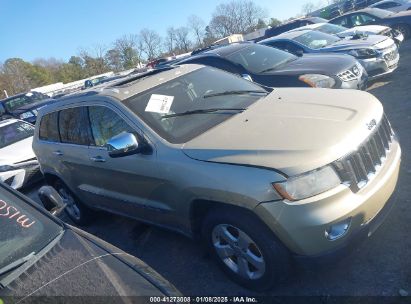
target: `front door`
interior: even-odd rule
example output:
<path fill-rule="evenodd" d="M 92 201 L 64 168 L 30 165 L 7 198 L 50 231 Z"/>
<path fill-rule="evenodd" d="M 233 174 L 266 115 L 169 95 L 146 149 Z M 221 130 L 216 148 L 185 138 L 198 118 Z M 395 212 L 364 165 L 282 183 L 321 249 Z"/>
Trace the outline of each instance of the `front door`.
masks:
<path fill-rule="evenodd" d="M 112 158 L 108 155 L 106 144 L 111 138 L 124 132 L 131 133 L 141 139 L 142 135 L 126 121 L 127 119 L 120 111 L 104 106 L 89 106 L 89 116 L 94 142 L 94 146 L 90 146 L 89 153 L 93 174 L 93 182 L 88 185 L 86 190 L 96 194 L 99 200 L 99 204 L 102 208 L 113 212 L 146 220 L 153 221 L 157 221 L 158 214 L 167 209 L 164 205 L 149 201 L 150 196 L 163 183 L 155 177 L 157 172 L 156 163 L 155 152 L 149 155 L 139 154 L 116 158 Z"/>

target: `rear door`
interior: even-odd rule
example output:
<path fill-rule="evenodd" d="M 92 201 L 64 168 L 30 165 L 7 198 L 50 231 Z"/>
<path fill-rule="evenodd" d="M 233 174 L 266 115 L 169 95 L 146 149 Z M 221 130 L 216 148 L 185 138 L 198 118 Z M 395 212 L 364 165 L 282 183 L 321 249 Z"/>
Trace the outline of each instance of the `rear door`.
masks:
<path fill-rule="evenodd" d="M 52 152 L 58 163 L 58 174 L 62 177 L 64 182 L 85 204 L 93 205 L 97 202 L 90 197 L 82 190 L 92 176 L 90 169 L 90 164 L 88 152 L 89 146 L 92 142 L 91 130 L 87 114 L 87 107 L 81 106 L 64 109 L 59 112 L 58 121 L 60 140 L 62 142 L 55 146 Z"/>
<path fill-rule="evenodd" d="M 155 152 L 148 155 L 140 154 L 131 155 L 117 158 L 112 158 L 108 155 L 106 144 L 111 138 L 124 132 L 132 133 L 141 141 L 143 136 L 137 128 L 133 127 L 131 121 L 116 108 L 101 105 L 89 106 L 89 115 L 94 141 L 94 146 L 91 146 L 89 152 L 93 174 L 92 182 L 90 182 L 88 191 L 97 194 L 101 207 L 112 212 L 151 221 L 157 221 L 160 213 L 168 208 L 163 204 L 150 200 L 150 196 L 161 186 L 162 181 L 156 178 L 157 169 L 156 164 Z"/>

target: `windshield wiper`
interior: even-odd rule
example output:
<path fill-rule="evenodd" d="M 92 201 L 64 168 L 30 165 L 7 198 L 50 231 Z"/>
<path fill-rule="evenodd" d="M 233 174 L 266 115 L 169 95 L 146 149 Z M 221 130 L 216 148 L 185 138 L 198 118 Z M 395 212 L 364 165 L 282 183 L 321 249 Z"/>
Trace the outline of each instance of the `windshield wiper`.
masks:
<path fill-rule="evenodd" d="M 16 260 L 0 269 L 0 276 L 20 266 L 24 264 L 35 256 L 35 252 L 32 252 L 26 256 Z"/>
<path fill-rule="evenodd" d="M 246 108 L 211 108 L 207 109 L 201 109 L 183 112 L 181 113 L 177 113 L 165 115 L 160 118 L 163 119 L 174 117 L 190 115 L 195 114 L 204 114 L 216 112 L 225 111 L 234 111 L 241 112 L 246 110 Z"/>
<path fill-rule="evenodd" d="M 233 91 L 228 91 L 213 93 L 204 95 L 203 98 L 207 98 L 219 96 L 229 95 L 233 95 L 252 94 L 263 94 L 267 95 L 268 94 L 266 91 L 260 90 L 231 90 Z"/>

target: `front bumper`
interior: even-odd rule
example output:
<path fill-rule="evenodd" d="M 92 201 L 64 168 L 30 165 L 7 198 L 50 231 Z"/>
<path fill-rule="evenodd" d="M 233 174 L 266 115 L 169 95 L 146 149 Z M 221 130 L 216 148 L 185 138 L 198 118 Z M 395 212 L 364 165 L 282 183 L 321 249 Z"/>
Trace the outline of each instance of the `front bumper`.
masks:
<path fill-rule="evenodd" d="M 14 165 L 15 169 L 10 171 L 0 172 L 0 181 L 5 183 L 15 189 L 19 189 L 25 186 L 27 186 L 35 182 L 40 180 L 42 177 L 39 164 L 37 160 L 32 160 L 15 166 Z"/>
<path fill-rule="evenodd" d="M 376 229 L 375 221 L 393 193 L 397 183 L 401 158 L 401 151 L 398 141 L 393 141 L 391 149 L 383 166 L 375 178 L 357 193 L 353 193 L 348 186 L 343 185 L 314 197 L 296 202 L 290 202 L 284 201 L 263 203 L 256 207 L 255 211 L 260 217 L 273 231 L 282 242 L 294 253 L 298 255 L 311 256 L 322 255 L 342 247 L 352 240 L 361 231 L 371 232 Z M 349 228 L 343 236 L 332 241 L 326 238 L 326 231 L 333 225 L 351 218 L 351 222 Z"/>
<path fill-rule="evenodd" d="M 369 79 L 374 79 L 391 73 L 397 69 L 400 57 L 397 49 L 389 51 L 385 51 L 375 58 L 366 59 L 358 60 L 363 66 L 368 73 Z"/>

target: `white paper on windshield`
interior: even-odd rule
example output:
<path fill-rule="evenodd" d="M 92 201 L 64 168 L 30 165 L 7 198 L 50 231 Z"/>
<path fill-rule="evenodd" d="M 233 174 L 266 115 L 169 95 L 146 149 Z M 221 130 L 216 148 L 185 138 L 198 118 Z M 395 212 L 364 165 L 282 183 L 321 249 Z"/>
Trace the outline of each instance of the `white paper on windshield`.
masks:
<path fill-rule="evenodd" d="M 148 103 L 145 109 L 146 112 L 151 112 L 164 114 L 169 113 L 171 106 L 173 102 L 174 96 L 168 96 L 164 95 L 152 94 Z"/>

